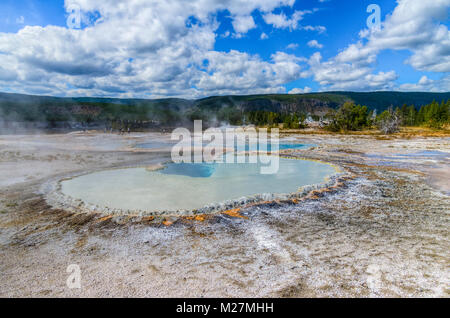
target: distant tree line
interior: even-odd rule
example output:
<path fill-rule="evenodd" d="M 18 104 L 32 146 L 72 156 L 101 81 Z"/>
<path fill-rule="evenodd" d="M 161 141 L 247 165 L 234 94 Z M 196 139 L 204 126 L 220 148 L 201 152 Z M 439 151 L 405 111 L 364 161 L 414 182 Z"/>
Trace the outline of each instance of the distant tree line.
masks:
<path fill-rule="evenodd" d="M 363 105 L 356 105 L 352 102 L 346 102 L 337 109 L 330 112 L 324 117 L 326 124 L 325 129 L 332 131 L 358 131 L 371 128 L 375 126 L 384 133 L 388 134 L 398 131 L 401 126 L 421 126 L 440 129 L 450 124 L 450 100 L 439 102 L 434 101 L 417 109 L 414 105 L 405 105 L 396 108 L 390 107 L 382 113 L 377 115 L 376 112 Z M 257 126 L 264 126 L 273 127 L 283 124 L 284 128 L 298 129 L 308 127 L 305 123 L 307 115 L 303 113 L 281 113 L 269 111 L 259 110 L 242 113 L 240 116 L 233 116 L 235 124 L 253 124 Z M 318 116 L 311 116 L 316 121 L 320 120 Z"/>
<path fill-rule="evenodd" d="M 435 101 L 418 109 L 413 105 L 405 105 L 395 108 L 391 107 L 386 110 L 377 116 L 365 106 L 357 105 L 353 103 L 349 102 L 344 103 L 341 107 L 327 116 L 331 122 L 326 129 L 333 131 L 357 131 L 376 126 L 384 133 L 392 133 L 398 131 L 400 126 L 423 126 L 438 129 L 440 129 L 450 124 L 450 100 L 439 103 Z"/>
<path fill-rule="evenodd" d="M 445 125 L 450 123 L 450 100 L 447 100 L 447 102 L 442 101 L 440 104 L 438 102 L 434 101 L 430 104 L 421 107 L 419 111 L 416 111 L 416 109 L 413 105 L 408 107 L 405 105 L 400 109 L 396 110 L 401 117 L 405 125 L 410 126 L 420 126 L 425 125 L 434 128 L 441 128 Z"/>
<path fill-rule="evenodd" d="M 450 100 L 439 103 L 434 101 L 417 109 L 414 105 L 405 105 L 396 108 L 390 107 L 377 116 L 376 112 L 363 105 L 357 105 L 352 102 L 346 102 L 337 109 L 330 112 L 324 117 L 297 112 L 292 113 L 263 110 L 246 111 L 240 108 L 232 107 L 224 107 L 215 110 L 196 107 L 192 108 L 184 115 L 189 122 L 200 119 L 204 121 L 206 126 L 215 126 L 223 124 L 240 125 L 252 124 L 257 126 L 272 127 L 277 127 L 281 125 L 286 129 L 302 129 L 307 127 L 306 119 L 309 118 L 315 121 L 321 120 L 327 130 L 332 131 L 359 131 L 376 127 L 385 134 L 394 133 L 402 126 L 424 126 L 439 129 L 450 124 Z M 154 125 L 178 122 L 182 121 L 180 114 L 168 109 L 159 109 L 150 113 L 155 120 L 142 120 L 142 117 L 138 119 L 128 116 L 118 116 L 110 120 L 110 128 L 114 130 L 127 131 L 134 131 Z M 151 115 L 147 113 L 145 117 Z"/>
<path fill-rule="evenodd" d="M 283 124 L 283 128 L 297 129 L 306 127 L 305 122 L 307 116 L 303 113 L 280 113 L 268 111 L 250 111 L 245 114 L 245 118 L 248 123 L 253 124 L 257 126 L 265 126 L 274 127 Z"/>

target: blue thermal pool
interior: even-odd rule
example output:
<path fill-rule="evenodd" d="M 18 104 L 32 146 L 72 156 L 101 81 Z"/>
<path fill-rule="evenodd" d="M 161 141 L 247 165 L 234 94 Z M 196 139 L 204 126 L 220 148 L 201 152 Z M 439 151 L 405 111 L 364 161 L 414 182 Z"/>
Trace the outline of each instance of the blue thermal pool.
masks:
<path fill-rule="evenodd" d="M 154 140 L 156 141 L 146 142 L 148 143 L 137 144 L 135 147 L 139 149 L 165 149 L 173 147 L 176 143 L 175 142 L 167 141 L 158 141 Z M 289 143 L 280 143 L 279 146 L 279 150 L 300 149 L 307 149 L 315 146 L 311 144 Z M 249 148 L 248 142 L 245 146 L 245 151 L 249 151 L 250 146 Z M 271 144 L 269 143 L 267 149 L 268 152 L 271 152 Z M 204 146 L 208 145 L 208 141 L 203 143 Z M 238 150 L 237 146 L 234 150 Z"/>
<path fill-rule="evenodd" d="M 288 194 L 297 192 L 301 186 L 323 183 L 326 178 L 336 172 L 335 168 L 331 165 L 313 161 L 279 158 L 279 169 L 277 173 L 266 175 L 260 173 L 261 163 L 253 164 L 234 164 L 206 163 L 196 164 L 186 163 L 178 164 L 172 163 L 167 165 L 164 169 L 156 171 L 149 171 L 145 168 L 132 168 L 101 171 L 66 180 L 61 183 L 61 190 L 64 194 L 83 201 L 88 204 L 115 209 L 132 210 L 173 212 L 181 210 L 194 210 L 221 203 L 239 200 L 245 197 L 266 194 Z"/>

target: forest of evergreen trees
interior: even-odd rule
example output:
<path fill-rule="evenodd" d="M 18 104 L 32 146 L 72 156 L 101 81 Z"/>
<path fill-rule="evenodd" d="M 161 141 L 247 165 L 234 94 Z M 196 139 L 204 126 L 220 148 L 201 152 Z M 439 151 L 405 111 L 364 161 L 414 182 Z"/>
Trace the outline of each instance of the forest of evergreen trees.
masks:
<path fill-rule="evenodd" d="M 272 127 L 280 125 L 278 124 L 283 124 L 283 127 L 287 129 L 295 129 L 306 128 L 304 122 L 306 118 L 306 114 L 300 113 L 286 114 L 282 114 L 274 112 L 266 111 L 252 111 L 245 114 L 246 121 L 257 126 L 267 126 Z"/>
<path fill-rule="evenodd" d="M 450 99 L 445 104 L 443 100 L 441 104 L 435 101 L 430 104 L 421 107 L 418 111 L 414 105 L 408 106 L 404 104 L 403 107 L 395 109 L 397 113 L 401 117 L 403 126 L 420 126 L 425 125 L 434 128 L 442 128 L 446 124 L 450 124 Z"/>
<path fill-rule="evenodd" d="M 441 129 L 450 124 L 450 100 L 439 102 L 434 101 L 431 103 L 418 108 L 413 105 L 404 105 L 401 107 L 391 108 L 378 115 L 367 107 L 348 102 L 344 104 L 324 117 L 328 123 L 327 129 L 333 131 L 354 131 L 366 129 L 376 126 L 381 130 L 387 133 L 395 131 L 400 126 L 423 126 L 437 129 Z M 305 122 L 307 115 L 302 113 L 284 114 L 267 111 L 252 111 L 245 114 L 245 122 L 253 124 L 257 126 L 265 126 L 274 127 L 283 124 L 283 128 L 297 129 L 306 127 Z M 318 120 L 318 116 L 313 116 L 313 119 Z"/>
<path fill-rule="evenodd" d="M 406 104 L 401 107 L 397 107 L 396 109 L 390 108 L 377 116 L 375 124 L 382 130 L 384 124 L 391 124 L 393 130 L 396 130 L 394 126 L 406 126 L 410 127 L 415 126 L 422 126 L 436 129 L 440 129 L 444 128 L 448 125 L 450 125 L 450 99 L 446 102 L 442 101 L 441 103 L 434 101 L 432 103 L 423 106 L 418 109 L 413 105 L 408 106 Z M 384 131 L 389 133 L 389 130 Z"/>

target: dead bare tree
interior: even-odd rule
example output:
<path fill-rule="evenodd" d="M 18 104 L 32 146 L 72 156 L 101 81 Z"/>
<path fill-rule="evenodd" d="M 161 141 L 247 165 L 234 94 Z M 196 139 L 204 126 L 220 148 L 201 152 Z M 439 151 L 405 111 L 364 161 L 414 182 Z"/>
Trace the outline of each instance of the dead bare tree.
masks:
<path fill-rule="evenodd" d="M 391 107 L 378 116 L 377 121 L 377 125 L 380 131 L 384 134 L 391 134 L 399 131 L 399 130 L 401 123 L 401 119 L 399 115 L 394 111 L 392 107 Z"/>

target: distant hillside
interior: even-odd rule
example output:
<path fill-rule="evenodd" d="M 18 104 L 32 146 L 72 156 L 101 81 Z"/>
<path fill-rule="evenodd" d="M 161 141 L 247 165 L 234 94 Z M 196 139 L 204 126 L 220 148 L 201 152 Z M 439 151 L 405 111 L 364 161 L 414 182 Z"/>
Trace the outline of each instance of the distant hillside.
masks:
<path fill-rule="evenodd" d="M 430 103 L 434 100 L 439 102 L 450 99 L 450 93 L 431 93 L 371 92 L 367 93 L 347 92 L 329 92 L 293 95 L 280 94 L 237 96 L 224 96 L 212 97 L 196 100 L 174 99 L 157 99 L 153 100 L 137 99 L 93 98 L 62 98 L 46 96 L 38 96 L 4 93 L 0 93 L 0 123 L 16 122 L 45 123 L 50 127 L 60 126 L 66 123 L 79 123 L 95 125 L 101 125 L 115 121 L 149 122 L 155 125 L 167 126 L 190 121 L 194 119 L 202 119 L 214 124 L 214 122 L 230 121 L 237 118 L 241 118 L 245 112 L 260 110 L 282 113 L 326 114 L 330 109 L 335 109 L 347 101 L 352 101 L 358 104 L 365 105 L 380 112 L 391 106 L 400 106 L 404 104 L 413 105 L 417 107 Z"/>
<path fill-rule="evenodd" d="M 439 102 L 450 99 L 450 92 L 444 93 L 409 92 L 334 92 L 329 92 L 330 94 L 334 94 L 346 96 L 355 102 L 356 104 L 365 105 L 371 109 L 375 109 L 380 112 L 385 110 L 390 106 L 395 106 L 393 107 L 401 106 L 405 104 L 410 105 L 414 105 L 418 108 L 428 104 L 435 100 Z"/>

